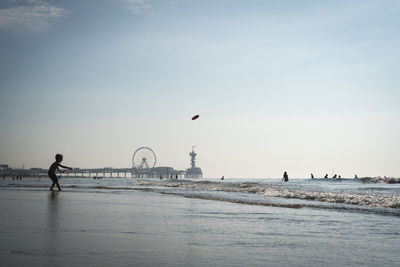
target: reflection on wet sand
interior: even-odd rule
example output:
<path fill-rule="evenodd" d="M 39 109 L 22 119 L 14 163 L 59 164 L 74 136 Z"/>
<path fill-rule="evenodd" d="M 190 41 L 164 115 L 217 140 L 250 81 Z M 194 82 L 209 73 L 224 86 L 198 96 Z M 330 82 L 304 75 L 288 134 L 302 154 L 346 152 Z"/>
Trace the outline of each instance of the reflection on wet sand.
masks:
<path fill-rule="evenodd" d="M 48 244 L 47 250 L 47 254 L 49 258 L 49 265 L 54 265 L 51 263 L 56 263 L 55 259 L 58 255 L 58 245 L 59 215 L 59 207 L 60 205 L 59 192 L 51 191 L 49 194 L 47 204 L 47 240 L 48 238 L 47 246 Z"/>

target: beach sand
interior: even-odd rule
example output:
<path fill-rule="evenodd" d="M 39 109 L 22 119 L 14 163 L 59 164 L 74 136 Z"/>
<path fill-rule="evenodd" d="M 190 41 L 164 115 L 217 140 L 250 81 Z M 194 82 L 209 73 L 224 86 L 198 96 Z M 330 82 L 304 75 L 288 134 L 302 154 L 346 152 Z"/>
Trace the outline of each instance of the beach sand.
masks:
<path fill-rule="evenodd" d="M 395 246 L 399 244 L 398 235 L 386 234 L 383 228 L 398 225 L 399 217 L 362 214 L 324 210 L 279 208 L 186 198 L 181 196 L 131 190 L 66 190 L 62 192 L 49 192 L 44 189 L 1 189 L 0 196 L 1 221 L 0 226 L 0 266 L 7 266 L 323 266 L 361 265 L 366 266 L 396 266 L 400 259 Z M 354 221 L 360 222 L 354 227 Z"/>

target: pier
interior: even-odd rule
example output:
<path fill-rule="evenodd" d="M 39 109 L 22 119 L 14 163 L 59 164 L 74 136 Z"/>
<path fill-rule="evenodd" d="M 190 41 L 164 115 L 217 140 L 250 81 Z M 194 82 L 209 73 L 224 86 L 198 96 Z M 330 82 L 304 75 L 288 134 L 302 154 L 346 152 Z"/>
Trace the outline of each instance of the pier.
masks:
<path fill-rule="evenodd" d="M 169 179 L 192 178 L 202 178 L 202 169 L 196 166 L 196 159 L 197 153 L 194 152 L 194 146 L 189 154 L 190 158 L 191 167 L 185 170 L 177 170 L 172 167 L 164 166 L 156 167 L 156 156 L 152 149 L 147 147 L 139 147 L 134 153 L 132 157 L 132 168 L 114 168 L 110 167 L 96 168 L 73 168 L 73 170 L 68 170 L 64 173 L 56 173 L 61 177 L 92 178 L 96 179 L 99 178 L 154 178 Z M 40 168 L 32 168 L 28 169 L 22 168 L 10 168 L 7 164 L 2 164 L 0 167 L 0 178 L 4 179 L 8 177 L 12 178 L 19 177 L 47 177 L 48 169 Z"/>

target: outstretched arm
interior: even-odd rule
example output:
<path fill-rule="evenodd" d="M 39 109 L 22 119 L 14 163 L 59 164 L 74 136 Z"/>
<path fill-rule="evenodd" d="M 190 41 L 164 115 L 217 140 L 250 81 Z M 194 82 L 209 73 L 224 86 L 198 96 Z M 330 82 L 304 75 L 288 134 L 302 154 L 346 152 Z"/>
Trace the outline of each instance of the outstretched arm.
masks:
<path fill-rule="evenodd" d="M 72 170 L 72 168 L 67 166 L 62 166 L 64 165 L 59 164 L 59 168 L 60 167 L 67 169 Z"/>

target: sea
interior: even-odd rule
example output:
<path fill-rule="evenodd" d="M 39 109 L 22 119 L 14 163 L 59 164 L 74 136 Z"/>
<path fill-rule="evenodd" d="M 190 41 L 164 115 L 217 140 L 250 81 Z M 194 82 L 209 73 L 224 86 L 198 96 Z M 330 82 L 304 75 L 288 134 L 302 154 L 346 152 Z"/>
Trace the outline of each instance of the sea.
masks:
<path fill-rule="evenodd" d="M 63 192 L 49 191 L 51 179 L 31 177 L 20 180 L 0 179 L 0 266 L 400 266 L 400 184 L 388 179 L 293 179 L 283 183 L 280 179 L 244 179 L 226 178 L 222 180 L 214 178 L 194 179 L 162 179 L 105 178 L 101 179 L 64 177 L 60 181 Z"/>

